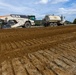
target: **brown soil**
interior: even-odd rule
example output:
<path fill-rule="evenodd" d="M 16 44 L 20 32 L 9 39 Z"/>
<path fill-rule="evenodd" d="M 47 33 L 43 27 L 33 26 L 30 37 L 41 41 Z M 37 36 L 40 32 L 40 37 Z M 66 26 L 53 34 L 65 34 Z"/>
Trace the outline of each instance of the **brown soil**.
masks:
<path fill-rule="evenodd" d="M 0 75 L 75 75 L 76 73 L 76 26 L 61 26 L 59 27 L 55 27 L 39 28 L 22 29 L 10 29 L 0 30 L 0 65 Z"/>

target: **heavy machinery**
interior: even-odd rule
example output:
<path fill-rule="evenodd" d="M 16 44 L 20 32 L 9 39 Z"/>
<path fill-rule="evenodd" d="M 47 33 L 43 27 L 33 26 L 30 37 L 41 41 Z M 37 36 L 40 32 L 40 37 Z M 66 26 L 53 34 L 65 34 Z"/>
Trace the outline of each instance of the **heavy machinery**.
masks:
<path fill-rule="evenodd" d="M 5 28 L 17 28 L 18 27 L 29 28 L 33 25 L 35 25 L 34 19 L 35 21 L 35 16 L 31 15 L 21 15 L 11 14 L 6 16 L 0 17 L 1 20 L 5 20 L 3 22 L 4 25 L 2 26 Z"/>
<path fill-rule="evenodd" d="M 62 16 L 49 15 L 46 15 L 42 21 L 42 22 L 45 27 L 48 26 L 57 26 L 64 25 L 65 21 L 65 18 Z"/>

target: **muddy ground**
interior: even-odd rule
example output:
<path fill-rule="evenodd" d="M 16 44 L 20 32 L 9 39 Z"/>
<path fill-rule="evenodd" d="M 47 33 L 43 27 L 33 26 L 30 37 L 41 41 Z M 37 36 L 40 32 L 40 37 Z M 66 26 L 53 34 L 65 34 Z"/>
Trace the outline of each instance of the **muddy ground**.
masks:
<path fill-rule="evenodd" d="M 76 75 L 76 26 L 74 25 L 72 26 L 68 26 L 52 27 L 44 27 L 34 28 L 22 29 L 24 28 L 18 29 L 1 29 L 0 32 L 0 75 Z"/>

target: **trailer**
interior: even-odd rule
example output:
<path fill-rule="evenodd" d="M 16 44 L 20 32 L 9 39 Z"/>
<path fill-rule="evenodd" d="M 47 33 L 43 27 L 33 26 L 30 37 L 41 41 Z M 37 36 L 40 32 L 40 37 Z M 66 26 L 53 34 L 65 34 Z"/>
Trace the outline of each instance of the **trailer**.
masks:
<path fill-rule="evenodd" d="M 59 16 L 51 15 L 46 15 L 42 21 L 42 22 L 45 27 L 48 26 L 57 26 L 64 25 L 65 24 L 65 20 L 63 16 Z"/>

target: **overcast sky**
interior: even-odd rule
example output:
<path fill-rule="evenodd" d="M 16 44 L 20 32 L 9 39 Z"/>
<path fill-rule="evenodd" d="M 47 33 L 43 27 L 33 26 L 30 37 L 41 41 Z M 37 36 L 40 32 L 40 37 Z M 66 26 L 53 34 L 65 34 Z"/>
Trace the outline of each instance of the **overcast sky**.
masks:
<path fill-rule="evenodd" d="M 0 0 L 0 15 L 16 14 L 31 15 L 36 15 L 37 20 L 38 19 L 41 19 L 47 14 L 64 15 L 66 18 L 66 20 L 73 21 L 74 19 L 75 17 L 76 19 L 76 0 Z"/>

